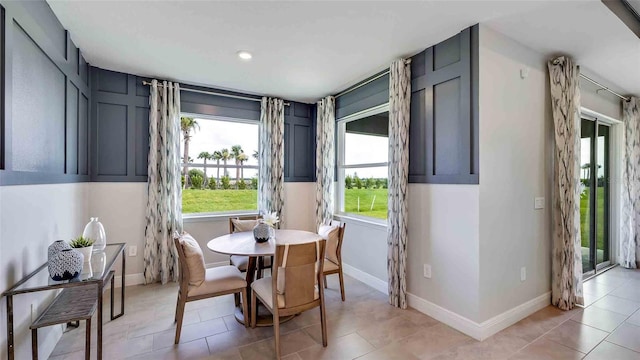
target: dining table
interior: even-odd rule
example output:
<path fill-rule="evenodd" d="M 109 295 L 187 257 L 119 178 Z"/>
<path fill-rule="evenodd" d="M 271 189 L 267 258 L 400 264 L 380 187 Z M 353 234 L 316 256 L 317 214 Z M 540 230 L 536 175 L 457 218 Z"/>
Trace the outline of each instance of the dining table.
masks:
<path fill-rule="evenodd" d="M 262 243 L 257 242 L 254 237 L 252 231 L 240 232 L 231 233 L 214 238 L 207 243 L 207 247 L 210 251 L 221 254 L 247 256 L 249 257 L 246 274 L 247 290 L 248 298 L 241 301 L 247 301 L 249 312 L 253 311 L 250 301 L 251 285 L 255 279 L 255 272 L 258 257 L 265 256 L 274 256 L 276 245 L 295 244 L 314 242 L 323 238 L 319 235 L 312 232 L 302 230 L 282 229 L 275 229 L 274 236 L 267 241 Z M 258 313 L 256 317 L 256 326 L 273 326 L 273 318 L 266 308 L 258 307 Z M 244 324 L 244 317 L 241 305 L 237 306 L 234 314 L 237 321 Z M 288 317 L 282 317 L 280 321 L 283 322 L 290 320 L 293 316 Z"/>

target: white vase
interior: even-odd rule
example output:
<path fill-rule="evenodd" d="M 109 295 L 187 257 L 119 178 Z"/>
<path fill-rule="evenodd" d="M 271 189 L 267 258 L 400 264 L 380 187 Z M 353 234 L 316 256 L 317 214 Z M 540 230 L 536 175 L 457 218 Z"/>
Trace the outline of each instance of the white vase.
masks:
<path fill-rule="evenodd" d="M 85 264 L 90 262 L 91 260 L 92 252 L 94 247 L 93 245 L 91 246 L 79 248 L 75 248 L 75 250 L 76 250 L 82 254 L 83 254 L 84 258 L 84 262 Z"/>
<path fill-rule="evenodd" d="M 83 233 L 83 237 L 89 239 L 94 240 L 93 249 L 96 251 L 102 251 L 106 246 L 106 234 L 103 225 L 99 222 L 97 217 L 92 217 L 90 222 L 85 226 Z"/>

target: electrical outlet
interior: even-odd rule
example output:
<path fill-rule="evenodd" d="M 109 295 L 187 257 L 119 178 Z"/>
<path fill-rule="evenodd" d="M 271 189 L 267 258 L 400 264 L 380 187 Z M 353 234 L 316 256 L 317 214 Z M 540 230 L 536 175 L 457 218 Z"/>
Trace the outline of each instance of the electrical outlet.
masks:
<path fill-rule="evenodd" d="M 129 256 L 133 257 L 136 256 L 137 256 L 137 246 L 129 246 Z"/>
<path fill-rule="evenodd" d="M 430 279 L 432 275 L 431 270 L 431 265 L 427 264 L 424 264 L 423 273 L 425 278 L 429 278 Z"/>
<path fill-rule="evenodd" d="M 534 200 L 534 209 L 538 210 L 539 209 L 543 209 L 544 207 L 545 200 L 544 197 L 536 197 Z"/>
<path fill-rule="evenodd" d="M 523 282 L 526 280 L 526 267 L 521 267 L 520 278 L 522 283 Z"/>

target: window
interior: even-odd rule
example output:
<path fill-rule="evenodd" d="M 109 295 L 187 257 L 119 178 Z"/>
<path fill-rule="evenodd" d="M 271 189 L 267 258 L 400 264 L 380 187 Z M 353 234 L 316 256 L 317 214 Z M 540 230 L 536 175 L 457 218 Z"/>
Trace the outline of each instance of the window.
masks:
<path fill-rule="evenodd" d="M 208 213 L 230 213 L 255 212 L 257 208 L 258 159 L 258 123 L 251 121 L 232 121 L 181 114 L 181 148 L 183 193 L 182 198 L 183 214 Z"/>
<path fill-rule="evenodd" d="M 381 219 L 387 219 L 388 149 L 388 104 L 351 118 L 340 119 L 338 123 L 338 138 L 337 149 L 338 179 L 337 198 L 338 213 Z"/>

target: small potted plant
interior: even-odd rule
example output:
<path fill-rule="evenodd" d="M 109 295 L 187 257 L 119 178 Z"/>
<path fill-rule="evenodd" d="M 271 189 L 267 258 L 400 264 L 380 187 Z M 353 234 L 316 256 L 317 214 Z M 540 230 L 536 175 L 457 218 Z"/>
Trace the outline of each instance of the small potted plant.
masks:
<path fill-rule="evenodd" d="M 70 246 L 79 252 L 84 255 L 84 262 L 86 263 L 90 261 L 93 248 L 94 240 L 80 236 L 70 241 Z"/>

